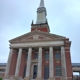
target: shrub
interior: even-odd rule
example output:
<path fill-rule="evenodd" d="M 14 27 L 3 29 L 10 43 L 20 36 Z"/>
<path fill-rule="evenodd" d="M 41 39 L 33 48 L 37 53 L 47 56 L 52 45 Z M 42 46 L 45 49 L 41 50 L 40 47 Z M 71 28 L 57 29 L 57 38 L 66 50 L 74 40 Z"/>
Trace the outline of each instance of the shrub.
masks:
<path fill-rule="evenodd" d="M 2 78 L 0 78 L 0 80 L 2 80 Z"/>

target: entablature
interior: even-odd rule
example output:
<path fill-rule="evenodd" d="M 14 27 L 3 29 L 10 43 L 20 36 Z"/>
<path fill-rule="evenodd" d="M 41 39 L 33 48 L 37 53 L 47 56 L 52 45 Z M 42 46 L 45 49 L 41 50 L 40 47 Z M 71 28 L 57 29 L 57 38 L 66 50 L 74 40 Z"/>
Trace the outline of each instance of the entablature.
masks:
<path fill-rule="evenodd" d="M 43 46 L 41 47 L 46 46 L 63 46 L 64 45 L 64 41 L 44 41 L 42 42 L 32 42 L 20 43 L 14 43 L 10 44 L 10 47 L 16 48 L 21 47 L 38 47 Z"/>

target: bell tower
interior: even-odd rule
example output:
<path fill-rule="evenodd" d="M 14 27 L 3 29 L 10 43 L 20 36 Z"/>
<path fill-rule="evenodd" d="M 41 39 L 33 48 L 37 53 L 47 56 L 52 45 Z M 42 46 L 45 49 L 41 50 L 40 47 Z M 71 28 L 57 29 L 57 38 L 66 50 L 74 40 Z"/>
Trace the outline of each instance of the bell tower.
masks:
<path fill-rule="evenodd" d="M 31 31 L 36 30 L 38 30 L 46 32 L 50 32 L 49 26 L 47 20 L 46 16 L 47 16 L 46 8 L 44 6 L 44 0 L 41 0 L 40 3 L 39 7 L 37 9 L 37 15 L 36 24 L 33 23 L 33 20 L 31 26 L 32 26 L 31 29 Z"/>

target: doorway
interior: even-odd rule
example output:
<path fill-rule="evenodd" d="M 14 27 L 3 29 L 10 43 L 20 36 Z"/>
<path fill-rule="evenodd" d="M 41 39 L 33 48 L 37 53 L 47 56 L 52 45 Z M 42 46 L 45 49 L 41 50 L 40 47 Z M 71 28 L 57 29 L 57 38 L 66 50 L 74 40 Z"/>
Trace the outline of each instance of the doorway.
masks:
<path fill-rule="evenodd" d="M 33 72 L 33 79 L 36 79 L 37 75 L 37 65 L 34 65 Z"/>
<path fill-rule="evenodd" d="M 26 65 L 25 64 L 23 75 L 23 79 L 26 75 Z"/>

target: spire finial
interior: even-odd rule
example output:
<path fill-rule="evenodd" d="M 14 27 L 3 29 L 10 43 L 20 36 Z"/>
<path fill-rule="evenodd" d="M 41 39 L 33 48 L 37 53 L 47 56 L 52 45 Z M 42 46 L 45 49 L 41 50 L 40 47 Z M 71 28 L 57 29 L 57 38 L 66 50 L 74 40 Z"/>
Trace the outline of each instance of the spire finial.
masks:
<path fill-rule="evenodd" d="M 41 0 L 40 2 L 40 6 L 38 7 L 44 7 L 44 0 Z"/>

